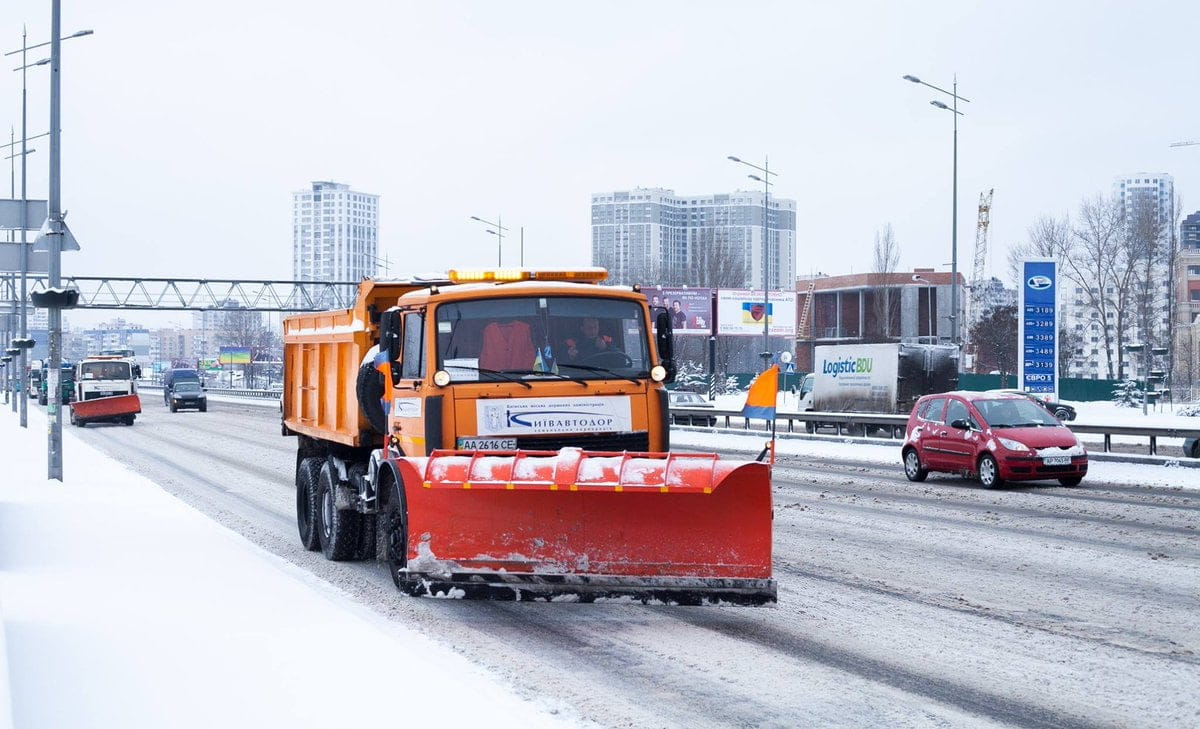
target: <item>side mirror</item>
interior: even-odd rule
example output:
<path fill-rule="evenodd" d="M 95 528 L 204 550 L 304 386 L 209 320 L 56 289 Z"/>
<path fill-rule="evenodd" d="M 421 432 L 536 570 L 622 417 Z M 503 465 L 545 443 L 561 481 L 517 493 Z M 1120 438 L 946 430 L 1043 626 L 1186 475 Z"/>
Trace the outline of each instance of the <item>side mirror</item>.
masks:
<path fill-rule="evenodd" d="M 959 418 L 961 419 L 956 419 L 951 422 L 950 425 L 953 428 L 961 430 L 970 430 L 970 424 L 968 420 Z"/>
<path fill-rule="evenodd" d="M 140 365 L 134 364 L 132 368 L 133 379 L 140 379 L 142 375 L 142 371 Z"/>
<path fill-rule="evenodd" d="M 379 344 L 381 351 L 386 351 L 389 363 L 396 363 L 401 354 L 401 313 L 395 309 L 383 312 L 380 318 L 380 339 Z"/>
<path fill-rule="evenodd" d="M 670 313 L 664 310 L 658 313 L 655 320 L 656 335 L 656 343 L 660 359 L 663 366 L 667 371 L 667 376 L 664 382 L 671 383 L 675 381 L 676 367 L 674 356 L 674 348 L 673 331 Z"/>

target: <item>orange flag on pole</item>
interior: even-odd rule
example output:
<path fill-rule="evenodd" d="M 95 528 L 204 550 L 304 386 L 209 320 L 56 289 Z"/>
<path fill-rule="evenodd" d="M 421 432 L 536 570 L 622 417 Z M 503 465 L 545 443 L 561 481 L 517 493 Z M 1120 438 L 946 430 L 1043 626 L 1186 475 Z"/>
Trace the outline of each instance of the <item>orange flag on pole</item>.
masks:
<path fill-rule="evenodd" d="M 748 418 L 775 419 L 776 401 L 778 390 L 778 383 L 779 369 L 777 365 L 773 365 L 757 376 L 750 385 L 742 415 Z"/>

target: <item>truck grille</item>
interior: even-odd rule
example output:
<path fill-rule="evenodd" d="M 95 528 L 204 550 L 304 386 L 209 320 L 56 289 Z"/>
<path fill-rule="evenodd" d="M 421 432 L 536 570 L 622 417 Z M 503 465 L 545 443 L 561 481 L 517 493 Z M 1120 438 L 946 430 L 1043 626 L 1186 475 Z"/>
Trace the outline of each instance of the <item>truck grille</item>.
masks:
<path fill-rule="evenodd" d="M 649 450 L 649 432 L 643 432 L 562 435 L 519 437 L 517 441 L 518 448 L 524 450 L 558 450 L 565 447 L 575 447 L 590 451 L 628 451 L 645 452 Z"/>

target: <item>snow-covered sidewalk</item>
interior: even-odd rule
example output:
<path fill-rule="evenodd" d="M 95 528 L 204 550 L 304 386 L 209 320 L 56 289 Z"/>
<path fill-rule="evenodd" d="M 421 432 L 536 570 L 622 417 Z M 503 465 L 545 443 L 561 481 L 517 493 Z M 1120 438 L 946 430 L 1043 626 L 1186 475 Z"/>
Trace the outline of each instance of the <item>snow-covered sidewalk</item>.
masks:
<path fill-rule="evenodd" d="M 0 696 L 0 729 L 16 728 L 89 727 L 299 727 L 429 725 L 516 727 L 580 726 L 586 722 L 557 714 L 550 704 L 537 705 L 512 694 L 498 678 L 469 663 L 449 647 L 368 612 L 328 584 L 267 553 L 170 496 L 150 482 L 65 432 L 66 484 L 46 480 L 46 424 L 42 412 L 30 409 L 28 430 L 20 429 L 8 408 L 0 412 Z"/>

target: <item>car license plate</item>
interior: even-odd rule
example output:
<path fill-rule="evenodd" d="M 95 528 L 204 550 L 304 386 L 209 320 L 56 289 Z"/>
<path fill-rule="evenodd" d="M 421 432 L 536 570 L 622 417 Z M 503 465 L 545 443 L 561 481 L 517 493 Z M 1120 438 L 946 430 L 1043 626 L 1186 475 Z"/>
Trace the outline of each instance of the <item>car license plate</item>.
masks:
<path fill-rule="evenodd" d="M 1068 456 L 1054 456 L 1052 457 L 1047 457 L 1043 458 L 1044 465 L 1052 466 L 1055 465 L 1069 465 L 1072 459 Z"/>
<path fill-rule="evenodd" d="M 485 451 L 517 450 L 517 442 L 516 438 L 495 438 L 473 437 L 461 437 L 456 440 L 457 450 Z"/>

